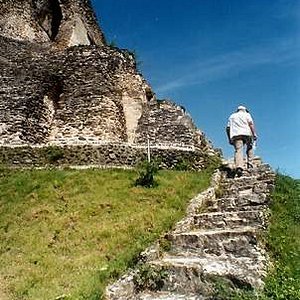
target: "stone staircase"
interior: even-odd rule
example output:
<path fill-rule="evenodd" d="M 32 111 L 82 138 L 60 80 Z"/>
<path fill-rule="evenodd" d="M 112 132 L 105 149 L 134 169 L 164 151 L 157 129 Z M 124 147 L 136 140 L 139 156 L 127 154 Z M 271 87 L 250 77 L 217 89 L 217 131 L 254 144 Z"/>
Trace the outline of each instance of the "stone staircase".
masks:
<path fill-rule="evenodd" d="M 212 299 L 215 279 L 220 277 L 234 285 L 258 288 L 262 288 L 267 266 L 267 256 L 263 249 L 259 238 L 267 223 L 266 209 L 269 201 L 269 192 L 273 187 L 275 175 L 268 165 L 257 162 L 252 170 L 244 172 L 243 177 L 233 178 L 228 178 L 225 172 L 215 174 L 210 188 L 193 199 L 188 207 L 187 216 L 177 224 L 174 230 L 166 235 L 161 241 L 148 249 L 142 256 L 143 263 L 138 267 L 107 288 L 106 295 L 106 300 L 177 300 L 181 299 L 192 300 Z M 141 265 L 144 270 L 148 268 L 148 272 L 141 272 Z M 205 212 L 202 207 L 206 207 Z"/>

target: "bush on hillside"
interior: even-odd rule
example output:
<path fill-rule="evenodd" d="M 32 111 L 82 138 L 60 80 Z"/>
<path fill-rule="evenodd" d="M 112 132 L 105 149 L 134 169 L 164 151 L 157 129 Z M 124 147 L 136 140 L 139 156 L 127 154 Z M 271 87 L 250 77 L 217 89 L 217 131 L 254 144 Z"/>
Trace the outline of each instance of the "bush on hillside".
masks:
<path fill-rule="evenodd" d="M 185 159 L 181 158 L 177 163 L 174 168 L 175 170 L 180 171 L 188 171 L 192 170 L 192 167 L 191 162 Z"/>
<path fill-rule="evenodd" d="M 157 173 L 159 168 L 157 162 L 153 161 L 150 162 L 146 161 L 142 163 L 138 169 L 138 173 L 139 177 L 137 178 L 135 182 L 135 186 L 141 186 L 149 188 L 152 187 L 157 186 L 157 182 L 156 182 L 154 177 Z"/>
<path fill-rule="evenodd" d="M 63 148 L 62 150 L 60 147 L 54 146 L 48 146 L 45 152 L 47 161 L 50 163 L 54 163 L 58 162 L 58 160 L 62 159 L 64 156 Z"/>

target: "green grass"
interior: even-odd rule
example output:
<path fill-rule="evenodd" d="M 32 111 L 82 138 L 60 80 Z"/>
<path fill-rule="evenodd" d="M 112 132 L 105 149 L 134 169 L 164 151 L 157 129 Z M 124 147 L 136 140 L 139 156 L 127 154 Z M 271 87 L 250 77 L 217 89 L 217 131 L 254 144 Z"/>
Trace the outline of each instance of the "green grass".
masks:
<path fill-rule="evenodd" d="M 132 186 L 137 176 L 134 171 L 116 170 L 44 170 L 10 171 L 1 168 L 0 173 L 0 299 L 48 299 L 101 299 L 104 287 L 127 268 L 135 263 L 139 253 L 183 216 L 188 200 L 209 185 L 210 172 L 196 173 L 190 172 L 160 171 L 157 176 L 158 186 L 151 189 Z"/>
<path fill-rule="evenodd" d="M 265 283 L 265 287 L 263 291 L 255 291 L 230 288 L 226 283 L 219 282 L 218 292 L 215 298 L 217 300 L 251 300 L 255 299 L 260 300 L 300 300 L 300 181 L 283 175 L 278 174 L 276 180 L 276 188 L 272 195 L 270 226 L 266 239 L 266 245 L 272 263 Z"/>
<path fill-rule="evenodd" d="M 271 207 L 272 212 L 268 243 L 269 251 L 274 262 L 274 267 L 271 271 L 266 281 L 265 294 L 266 299 L 276 299 L 293 300 L 300 299 L 300 181 L 294 180 L 288 176 L 278 175 L 276 181 L 276 188 L 273 194 L 273 203 Z"/>

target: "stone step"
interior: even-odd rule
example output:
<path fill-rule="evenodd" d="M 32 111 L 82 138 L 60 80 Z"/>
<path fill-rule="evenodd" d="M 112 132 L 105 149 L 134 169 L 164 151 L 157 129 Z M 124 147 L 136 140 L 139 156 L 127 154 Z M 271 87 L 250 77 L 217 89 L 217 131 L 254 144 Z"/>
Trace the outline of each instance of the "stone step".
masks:
<path fill-rule="evenodd" d="M 249 203 L 251 205 L 258 205 L 266 203 L 268 203 L 268 198 L 265 193 L 260 192 L 262 191 L 256 192 L 254 192 L 254 188 L 249 188 L 242 190 L 238 191 L 235 195 L 232 195 L 224 197 L 220 197 L 220 199 L 225 199 L 223 200 L 230 199 L 234 199 L 237 201 L 237 205 L 244 205 L 247 203 Z"/>
<path fill-rule="evenodd" d="M 252 184 L 240 186 L 233 184 L 222 184 L 222 185 L 219 190 L 219 194 L 220 192 L 223 196 L 224 197 L 235 197 L 239 195 L 241 193 L 246 193 L 247 191 L 251 193 L 252 192 L 254 192 L 254 187 L 256 186 L 260 186 L 261 188 L 262 191 L 262 186 L 266 185 L 265 184 L 261 184 L 257 182 Z"/>
<path fill-rule="evenodd" d="M 266 185 L 268 186 L 269 184 L 273 185 L 275 176 L 274 173 L 270 172 L 271 173 L 258 173 L 255 175 L 249 176 L 235 177 L 234 179 L 230 178 L 228 178 L 224 179 L 222 183 L 222 187 L 231 192 L 236 190 L 240 190 L 245 189 L 252 186 L 253 187 L 257 185 L 257 184 L 262 185 Z"/>
<path fill-rule="evenodd" d="M 255 210 L 259 209 L 263 210 L 266 205 L 268 204 L 269 200 L 266 196 L 265 194 L 260 195 L 255 193 L 249 194 L 244 194 L 240 193 L 240 194 L 234 197 L 223 197 L 212 201 L 208 203 L 208 207 L 207 210 L 208 212 L 215 211 L 222 211 L 245 210 Z"/>
<path fill-rule="evenodd" d="M 209 298 L 200 295 L 192 294 L 181 294 L 166 292 L 158 292 L 154 293 L 149 292 L 145 292 L 145 293 L 140 294 L 138 298 L 140 300 L 205 300 Z"/>
<path fill-rule="evenodd" d="M 258 228 L 262 228 L 265 226 L 266 218 L 264 213 L 258 210 L 252 210 L 248 211 L 242 211 L 220 212 L 215 212 L 198 214 L 193 216 L 193 222 L 192 226 L 196 228 L 209 229 L 230 229 L 237 228 L 241 226 L 254 226 Z"/>
<path fill-rule="evenodd" d="M 238 186 L 242 188 L 242 187 L 247 186 L 253 186 L 253 184 L 257 182 L 257 175 L 252 175 L 254 176 L 244 176 L 232 178 L 225 178 L 222 183 L 222 186 L 230 187 L 231 186 Z"/>
<path fill-rule="evenodd" d="M 165 271 L 168 275 L 164 280 L 164 284 L 161 291 L 175 292 L 176 293 L 199 294 L 205 296 L 205 297 L 211 295 L 213 284 L 212 278 L 219 277 L 225 278 L 232 281 L 232 283 L 238 283 L 239 286 L 244 286 L 256 288 L 260 288 L 264 285 L 262 279 L 266 274 L 266 259 L 262 256 L 256 258 L 242 257 L 238 258 L 225 256 L 217 256 L 213 255 L 204 257 L 177 255 L 173 256 L 167 255 L 159 260 L 150 262 L 151 266 L 158 269 L 160 272 Z"/>
<path fill-rule="evenodd" d="M 243 227 L 232 229 L 219 229 L 201 230 L 179 233 L 175 233 L 169 234 L 166 238 L 170 243 L 170 253 L 176 254 L 178 253 L 187 252 L 187 255 L 193 255 L 202 256 L 214 254 L 218 256 L 223 255 L 230 255 L 238 257 L 246 256 L 253 257 L 260 255 L 257 249 L 257 237 L 256 239 L 257 228 L 243 226 Z"/>
<path fill-rule="evenodd" d="M 269 207 L 266 205 L 257 205 L 253 206 L 248 205 L 242 206 L 235 206 L 234 204 L 230 206 L 223 205 L 217 206 L 217 205 L 207 208 L 207 212 L 237 212 L 244 211 L 246 212 L 255 210 L 258 211 L 264 211 Z"/>

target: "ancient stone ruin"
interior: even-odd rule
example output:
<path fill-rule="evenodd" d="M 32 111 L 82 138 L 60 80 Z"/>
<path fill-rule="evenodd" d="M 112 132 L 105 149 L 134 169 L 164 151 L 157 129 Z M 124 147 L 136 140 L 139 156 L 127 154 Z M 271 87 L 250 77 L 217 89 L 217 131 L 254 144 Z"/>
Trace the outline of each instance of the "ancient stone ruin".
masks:
<path fill-rule="evenodd" d="M 48 162 L 47 154 L 51 153 L 53 146 L 62 150 L 61 155 L 57 155 L 55 163 L 66 164 L 115 165 L 133 165 L 138 159 L 145 158 L 148 139 L 154 156 L 161 157 L 165 167 L 173 167 L 180 161 L 189 160 L 194 168 L 199 169 L 206 165 L 209 155 L 216 154 L 202 132 L 196 128 L 191 118 L 182 107 L 166 100 L 157 100 L 154 92 L 137 70 L 134 55 L 128 51 L 108 46 L 88 0 L 3 0 L 0 4 L 0 115 L 0 162 L 15 166 L 30 165 L 43 165 Z"/>
<path fill-rule="evenodd" d="M 0 163 L 15 167 L 31 166 L 42 166 L 52 163 L 61 165 L 132 166 L 138 161 L 146 158 L 149 144 L 152 156 L 161 159 L 161 167 L 174 168 L 182 163 L 196 170 L 206 166 L 217 154 L 200 130 L 198 130 L 184 108 L 167 100 L 157 100 L 155 93 L 137 70 L 134 54 L 108 45 L 95 17 L 89 0 L 1 0 L 0 8 Z M 107 289 L 106 297 L 111 300 L 184 299 L 197 300 L 212 299 L 215 278 L 223 278 L 231 284 L 260 288 L 266 271 L 267 259 L 259 239 L 259 232 L 266 227 L 265 209 L 269 200 L 269 193 L 274 183 L 274 174 L 267 165 L 259 164 L 244 177 L 233 179 L 218 173 L 211 188 L 191 201 L 186 218 L 177 224 L 176 228 L 142 255 L 140 265 Z M 145 275 L 144 269 L 150 271 L 151 276 Z"/>

